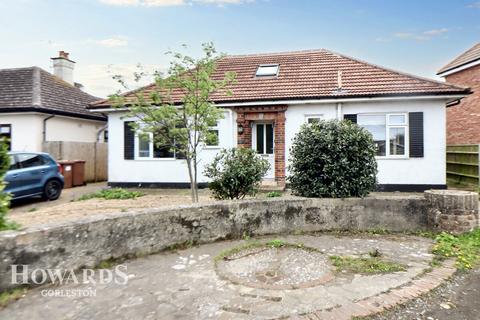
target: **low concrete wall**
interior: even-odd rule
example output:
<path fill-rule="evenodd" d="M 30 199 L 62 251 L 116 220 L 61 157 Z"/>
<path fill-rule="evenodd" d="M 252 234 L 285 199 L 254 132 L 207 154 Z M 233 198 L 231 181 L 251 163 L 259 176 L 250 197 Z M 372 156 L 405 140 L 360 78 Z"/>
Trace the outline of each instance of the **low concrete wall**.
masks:
<path fill-rule="evenodd" d="M 205 205 L 197 205 L 104 215 L 82 220 L 67 224 L 48 225 L 19 231 L 0 232 L 0 291 L 12 287 L 11 278 L 11 265 L 28 265 L 29 270 L 39 269 L 77 269 L 96 266 L 100 262 L 106 259 L 148 254 L 161 251 L 173 246 L 189 242 L 206 243 L 223 239 L 238 238 L 245 234 L 258 235 L 321 231 L 326 230 L 365 230 L 382 228 L 393 231 L 412 231 L 428 229 L 428 223 L 426 202 L 422 196 L 400 197 L 381 197 L 341 199 L 302 199 L 304 198 L 221 202 Z"/>

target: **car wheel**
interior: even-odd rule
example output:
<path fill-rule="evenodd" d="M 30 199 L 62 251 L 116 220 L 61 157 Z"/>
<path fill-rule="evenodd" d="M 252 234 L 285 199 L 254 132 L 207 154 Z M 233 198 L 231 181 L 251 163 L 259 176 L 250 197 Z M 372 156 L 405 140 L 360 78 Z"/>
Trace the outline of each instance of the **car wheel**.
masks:
<path fill-rule="evenodd" d="M 45 184 L 44 189 L 43 197 L 47 200 L 54 200 L 58 199 L 61 193 L 62 189 L 61 183 L 59 181 L 55 180 L 50 180 Z"/>

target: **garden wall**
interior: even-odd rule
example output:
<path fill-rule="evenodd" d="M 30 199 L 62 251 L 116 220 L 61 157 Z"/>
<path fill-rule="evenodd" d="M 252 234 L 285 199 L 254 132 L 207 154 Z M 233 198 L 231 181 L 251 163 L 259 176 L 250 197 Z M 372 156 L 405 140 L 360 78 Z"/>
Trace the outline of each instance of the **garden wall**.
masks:
<path fill-rule="evenodd" d="M 329 199 L 283 198 L 267 200 L 252 200 L 214 203 L 206 205 L 195 205 L 127 212 L 98 216 L 63 224 L 55 224 L 32 227 L 25 230 L 0 232 L 0 291 L 11 287 L 11 265 L 28 265 L 29 270 L 40 269 L 77 269 L 96 266 L 103 260 L 154 253 L 186 243 L 206 243 L 224 239 L 239 238 L 246 234 L 251 236 L 260 235 L 331 230 L 368 230 L 381 228 L 392 231 L 417 231 L 430 228 L 429 209 L 429 201 L 420 196 L 378 196 L 365 198 Z"/>

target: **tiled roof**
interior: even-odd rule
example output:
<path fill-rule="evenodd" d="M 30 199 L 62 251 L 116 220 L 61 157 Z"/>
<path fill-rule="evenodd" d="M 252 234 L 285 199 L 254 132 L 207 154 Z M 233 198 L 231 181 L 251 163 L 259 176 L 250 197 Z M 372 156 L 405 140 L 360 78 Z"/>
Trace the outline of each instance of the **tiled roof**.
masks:
<path fill-rule="evenodd" d="M 439 70 L 437 74 L 440 74 L 446 72 L 475 61 L 480 60 L 480 43 L 478 43 L 460 55 L 452 61 Z"/>
<path fill-rule="evenodd" d="M 268 54 L 228 56 L 221 58 L 218 62 L 216 71 L 213 77 L 217 79 L 222 79 L 227 71 L 232 71 L 236 73 L 236 83 L 231 86 L 232 96 L 227 95 L 223 92 L 213 93 L 212 100 L 217 103 L 224 102 L 241 102 L 312 99 L 320 99 L 386 96 L 421 95 L 464 94 L 470 91 L 466 88 L 410 75 L 391 70 L 322 49 L 318 50 Z M 277 77 L 254 77 L 258 66 L 264 64 L 279 64 L 279 72 Z M 143 91 L 147 98 L 155 87 L 155 83 L 144 88 L 123 94 L 127 102 L 135 97 L 137 93 Z M 92 104 L 90 108 L 104 108 L 110 105 L 109 100 L 102 100 Z M 172 93 L 173 101 L 180 103 L 182 95 L 180 90 Z M 342 90 L 338 90 L 339 71 L 341 71 Z"/>
<path fill-rule="evenodd" d="M 94 114 L 87 109 L 88 104 L 100 99 L 86 93 L 44 70 L 37 67 L 31 67 L 27 68 L 0 69 L 0 112 L 9 112 L 36 111 L 46 113 L 57 114 L 75 117 L 105 120 L 107 119 L 98 114 Z"/>

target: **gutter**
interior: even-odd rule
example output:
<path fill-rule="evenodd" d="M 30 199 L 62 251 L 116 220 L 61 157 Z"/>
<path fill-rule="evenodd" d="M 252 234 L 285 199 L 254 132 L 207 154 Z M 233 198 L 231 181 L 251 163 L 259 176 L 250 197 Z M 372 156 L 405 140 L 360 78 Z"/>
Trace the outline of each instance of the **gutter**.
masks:
<path fill-rule="evenodd" d="M 382 101 L 393 101 L 416 100 L 428 100 L 437 99 L 448 100 L 447 103 L 463 98 L 471 92 L 463 94 L 439 95 L 416 96 L 412 95 L 412 96 L 380 97 L 348 98 L 315 99 L 295 100 L 278 100 L 262 101 L 242 102 L 220 103 L 214 104 L 218 107 L 231 107 L 254 106 L 263 106 L 283 104 L 291 105 L 314 104 L 325 104 L 340 103 L 359 102 Z M 96 109 L 91 108 L 90 112 L 117 112 L 119 111 L 124 112 L 129 110 L 128 107 L 118 108 L 113 109 L 108 107 L 102 108 L 101 107 Z"/>
<path fill-rule="evenodd" d="M 105 131 L 108 127 L 108 124 L 105 125 L 97 131 L 97 137 L 96 141 L 99 142 L 100 142 L 100 137 L 101 133 Z"/>
<path fill-rule="evenodd" d="M 50 118 L 51 119 L 55 117 L 55 115 L 50 115 L 52 116 L 49 116 L 43 119 L 43 130 L 42 132 L 43 142 L 46 142 L 46 128 L 47 122 Z"/>

